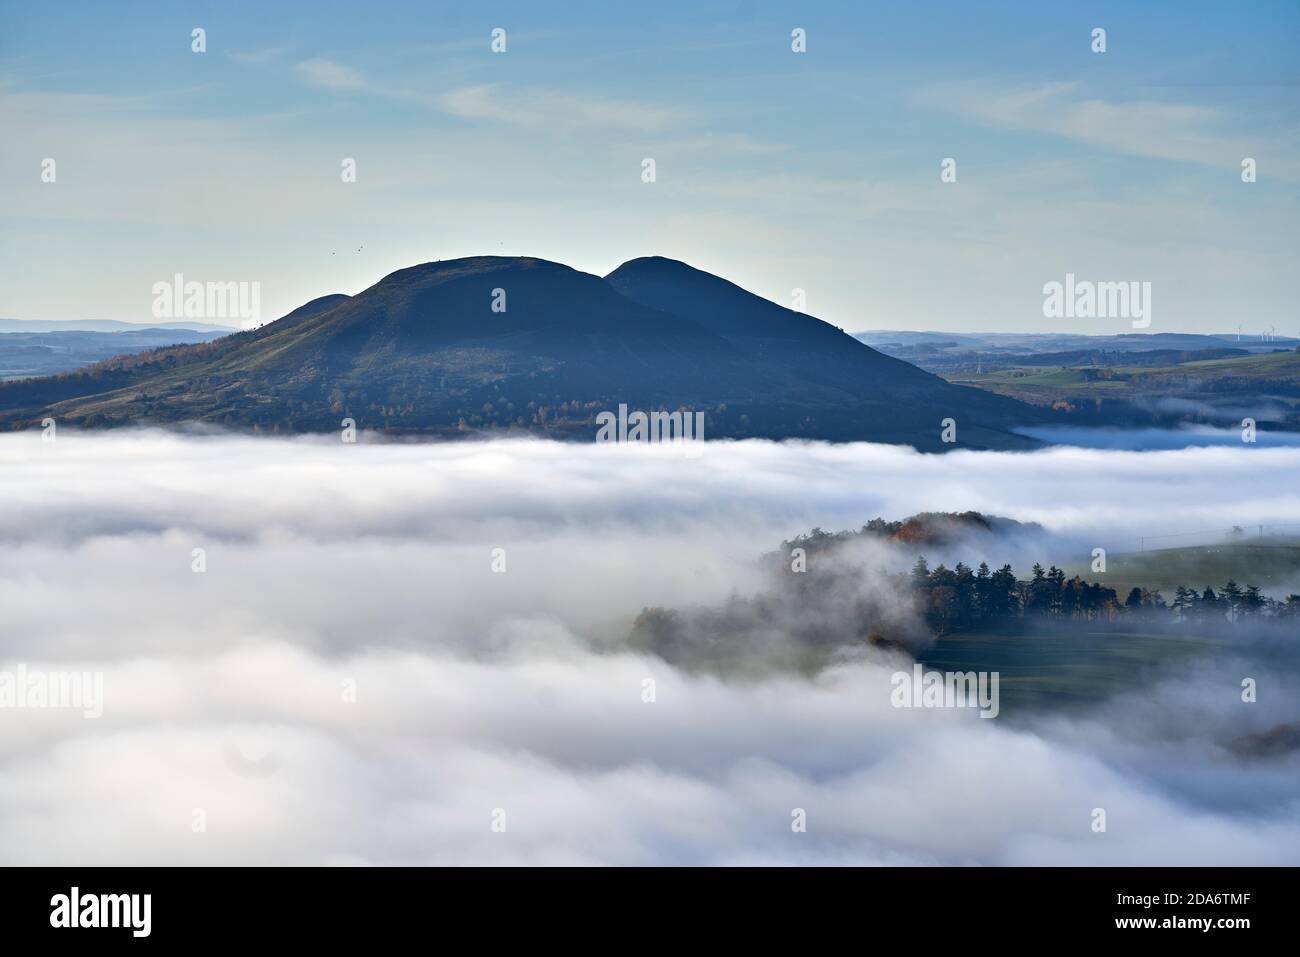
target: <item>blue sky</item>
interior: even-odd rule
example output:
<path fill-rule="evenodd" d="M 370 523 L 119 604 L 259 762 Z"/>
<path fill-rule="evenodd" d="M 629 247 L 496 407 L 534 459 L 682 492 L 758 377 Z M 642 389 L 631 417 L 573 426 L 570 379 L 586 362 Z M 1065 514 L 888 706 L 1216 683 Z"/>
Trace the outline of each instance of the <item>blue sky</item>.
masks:
<path fill-rule="evenodd" d="M 1152 282 L 1152 331 L 1300 330 L 1294 287 L 1300 253 L 1300 5 L 1292 3 L 809 3 L 497 4 L 397 3 L 33 4 L 0 2 L 0 317 L 148 321 L 154 283 L 182 272 L 187 279 L 261 282 L 264 320 L 327 292 L 357 292 L 398 268 L 433 259 L 492 253 L 542 256 L 601 274 L 638 255 L 679 257 L 788 305 L 794 287 L 805 289 L 808 311 L 848 330 L 875 328 L 1097 332 L 1130 331 L 1125 320 L 1044 319 L 1041 287 L 1073 271 L 1079 278 Z M 940 183 L 939 162 L 957 159 L 957 183 Z M 489 51 L 492 28 L 507 30 L 507 53 Z M 792 28 L 807 30 L 807 54 L 790 51 Z M 207 53 L 191 53 L 192 28 L 207 30 Z M 1258 182 L 1241 182 L 1241 159 L 1257 160 Z M 1092 28 L 1107 29 L 1107 52 L 1090 51 Z M 56 159 L 57 182 L 40 182 L 43 158 Z M 357 160 L 357 182 L 340 181 L 342 159 Z M 656 159 L 657 182 L 641 182 L 642 158 Z"/>

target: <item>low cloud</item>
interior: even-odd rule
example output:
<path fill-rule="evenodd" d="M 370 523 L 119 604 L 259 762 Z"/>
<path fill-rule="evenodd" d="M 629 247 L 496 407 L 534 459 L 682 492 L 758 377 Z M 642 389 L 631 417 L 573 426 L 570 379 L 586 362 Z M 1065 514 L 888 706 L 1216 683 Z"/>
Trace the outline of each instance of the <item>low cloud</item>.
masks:
<path fill-rule="evenodd" d="M 1243 430 L 1239 427 L 1219 427 L 1204 425 L 1193 425 L 1175 429 L 1147 428 L 1137 429 L 1067 426 L 1025 427 L 1016 431 L 1048 443 L 1063 443 L 1093 449 L 1108 449 L 1133 451 L 1156 450 L 1176 451 L 1192 447 L 1215 447 L 1243 448 Z M 1300 448 L 1300 433 L 1289 432 L 1257 431 L 1253 443 L 1260 448 Z M 1239 420 L 1253 412 L 1259 414 L 1259 407 L 1222 411 L 1220 418 Z M 1161 409 L 1167 410 L 1179 408 L 1177 399 L 1160 400 Z M 1188 401 L 1186 408 L 1204 408 Z"/>
<path fill-rule="evenodd" d="M 84 434 L 63 430 L 53 445 L 27 434 L 0 437 L 0 497 L 24 506 L 0 511 L 0 596 L 6 639 L 0 666 L 103 671 L 104 716 L 0 708 L 0 863 L 621 864 L 674 863 L 1297 864 L 1300 860 L 1296 752 L 1253 756 L 1231 742 L 1300 720 L 1293 651 L 1248 643 L 1221 661 L 1201 661 L 1083 714 L 981 722 L 973 711 L 893 710 L 888 682 L 903 653 L 857 645 L 810 673 L 780 668 L 757 674 L 680 667 L 628 641 L 643 607 L 719 608 L 765 589 L 761 555 L 807 527 L 856 528 L 872 516 L 973 508 L 1040 523 L 1059 545 L 1213 516 L 1218 524 L 1300 514 L 1297 449 L 1195 449 L 1145 454 L 1067 449 L 1028 454 L 966 453 L 929 457 L 883 446 L 712 442 L 701 459 L 681 459 L 665 448 L 562 445 L 533 440 L 424 444 L 372 444 L 135 432 Z M 1236 687 L 1243 672 L 1260 678 L 1259 704 L 1241 705 Z M 1092 808 L 1107 808 L 1108 833 L 1090 831 Z M 792 809 L 807 811 L 808 833 L 791 832 Z M 205 549 L 206 572 L 192 572 L 192 549 Z M 492 548 L 505 549 L 506 572 L 492 571 Z M 493 810 L 505 810 L 506 832 L 491 831 Z M 1251 485 L 1239 482 L 1249 454 Z"/>

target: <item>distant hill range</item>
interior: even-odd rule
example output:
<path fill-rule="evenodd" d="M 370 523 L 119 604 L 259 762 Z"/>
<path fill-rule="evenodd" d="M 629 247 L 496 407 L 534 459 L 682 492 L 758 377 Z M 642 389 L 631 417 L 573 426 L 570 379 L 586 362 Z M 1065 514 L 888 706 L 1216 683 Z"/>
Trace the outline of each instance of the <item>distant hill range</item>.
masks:
<path fill-rule="evenodd" d="M 0 333 L 75 332 L 95 332 L 106 333 L 137 332 L 154 329 L 177 329 L 208 333 L 225 334 L 236 331 L 235 327 L 224 325 L 185 320 L 160 320 L 155 322 L 141 323 L 112 320 L 36 320 L 0 318 Z"/>
<path fill-rule="evenodd" d="M 1258 335 L 1171 333 L 1127 333 L 1112 335 L 1087 335 L 1063 333 L 960 333 L 878 330 L 854 334 L 856 339 L 881 351 L 941 375 L 952 373 L 988 372 L 1013 366 L 1054 365 L 1166 365 L 1178 362 L 1225 358 L 1296 348 L 1300 340 L 1283 336 L 1263 337 Z"/>
<path fill-rule="evenodd" d="M 173 346 L 103 361 L 70 374 L 0 384 L 0 428 L 26 428 L 48 416 L 79 427 L 194 422 L 281 433 L 338 430 L 343 417 L 391 435 L 438 435 L 514 431 L 592 440 L 597 414 L 624 405 L 633 410 L 703 411 L 706 438 L 755 437 L 883 441 L 940 451 L 941 420 L 956 419 L 958 448 L 1028 448 L 1037 444 L 1012 429 L 1049 420 L 1053 413 L 991 392 L 956 385 L 870 347 L 812 316 L 789 310 L 681 262 L 656 257 L 632 260 L 603 278 L 548 261 L 521 257 L 475 257 L 402 268 L 355 296 L 330 295 L 311 301 L 273 323 L 203 343 Z"/>
<path fill-rule="evenodd" d="M 1300 431 L 1300 340 L 1281 336 L 1209 335 L 1173 333 L 1085 336 L 1059 333 L 1027 334 L 944 333 L 879 331 L 857 334 L 858 339 L 958 384 L 976 387 L 1053 410 L 1075 425 L 1176 427 L 1190 424 L 1239 427 L 1244 418 L 1253 418 L 1262 431 Z"/>
<path fill-rule="evenodd" d="M 169 345 L 210 341 L 231 331 L 199 331 L 182 328 L 156 327 L 123 323 L 127 328 L 120 331 L 42 330 L 46 323 L 32 323 L 38 328 L 15 331 L 0 331 L 0 381 L 65 373 L 87 366 L 99 361 Z M 4 321 L 8 324 L 0 328 L 11 328 L 15 321 Z"/>
<path fill-rule="evenodd" d="M 1019 333 L 943 332 L 900 330 L 870 330 L 853 334 L 855 338 L 874 347 L 890 346 L 901 349 L 931 347 L 944 351 L 987 352 L 1004 352 L 1024 355 L 1043 352 L 1099 349 L 1109 351 L 1142 351 L 1158 349 L 1185 350 L 1228 347 L 1255 351 L 1300 346 L 1300 339 L 1284 336 L 1265 337 L 1259 334 L 1143 333 L 1122 333 L 1110 335 L 1091 335 L 1068 333 Z"/>

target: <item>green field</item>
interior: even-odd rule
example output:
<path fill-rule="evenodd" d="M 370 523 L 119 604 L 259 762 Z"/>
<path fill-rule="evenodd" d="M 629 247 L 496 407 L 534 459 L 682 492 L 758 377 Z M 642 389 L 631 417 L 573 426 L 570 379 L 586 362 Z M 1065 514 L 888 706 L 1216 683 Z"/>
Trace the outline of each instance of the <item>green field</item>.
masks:
<path fill-rule="evenodd" d="M 941 638 L 918 659 L 928 670 L 999 672 L 1000 718 L 1013 719 L 1036 711 L 1084 707 L 1119 693 L 1139 688 L 1166 667 L 1189 659 L 1214 647 L 1217 641 L 1207 635 L 1175 635 L 1038 629 L 1019 634 L 981 633 L 954 634 Z"/>
<path fill-rule="evenodd" d="M 1208 584 L 1217 592 L 1230 577 L 1240 585 L 1255 584 L 1266 594 L 1276 598 L 1284 598 L 1286 593 L 1300 589 L 1300 537 L 1263 537 L 1223 543 L 1108 554 L 1106 574 L 1093 573 L 1086 563 L 1062 566 L 1068 578 L 1075 575 L 1116 589 L 1122 599 L 1132 587 L 1159 588 L 1167 601 L 1172 600 L 1174 589 L 1180 584 L 1202 591 Z"/>
<path fill-rule="evenodd" d="M 1210 650 L 1229 637 L 1204 624 L 1196 634 L 1166 634 L 1136 631 L 1117 633 L 1067 625 L 1059 629 L 1039 626 L 1023 633 L 971 632 L 944 636 L 918 658 L 930 670 L 1000 672 L 1001 716 L 1009 718 L 1046 709 L 1078 708 L 1139 687 L 1164 669 Z M 1172 601 L 1175 588 L 1181 584 L 1202 591 L 1208 584 L 1218 592 L 1227 580 L 1256 585 L 1275 598 L 1300 589 L 1300 536 L 1275 536 L 1108 555 L 1106 574 L 1093 573 L 1087 563 L 1061 566 L 1068 577 L 1076 576 L 1114 588 L 1122 601 L 1132 587 L 1159 588 L 1167 602 Z"/>

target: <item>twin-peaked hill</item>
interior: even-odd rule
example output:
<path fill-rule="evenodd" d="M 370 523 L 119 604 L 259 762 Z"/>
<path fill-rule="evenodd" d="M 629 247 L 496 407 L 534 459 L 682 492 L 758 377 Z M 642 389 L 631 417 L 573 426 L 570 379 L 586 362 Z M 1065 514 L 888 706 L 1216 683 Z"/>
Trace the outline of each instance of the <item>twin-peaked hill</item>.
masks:
<path fill-rule="evenodd" d="M 586 440 L 595 436 L 597 413 L 618 408 L 704 410 L 706 438 L 758 436 L 899 442 L 937 450 L 942 418 L 957 419 L 959 447 L 1023 448 L 1032 444 L 1009 430 L 1041 420 L 1046 413 L 1003 397 L 953 385 L 900 360 L 886 357 L 818 319 L 777 306 L 724 280 L 674 261 L 657 258 L 630 261 L 605 279 L 534 258 L 475 257 L 399 269 L 356 296 L 332 295 L 311 301 L 274 323 L 202 344 L 172 347 L 98 363 L 79 372 L 0 385 L 0 428 L 27 428 L 48 416 L 79 427 L 198 422 L 281 433 L 336 430 L 345 416 L 360 426 L 402 434 L 444 434 L 511 429 Z"/>

